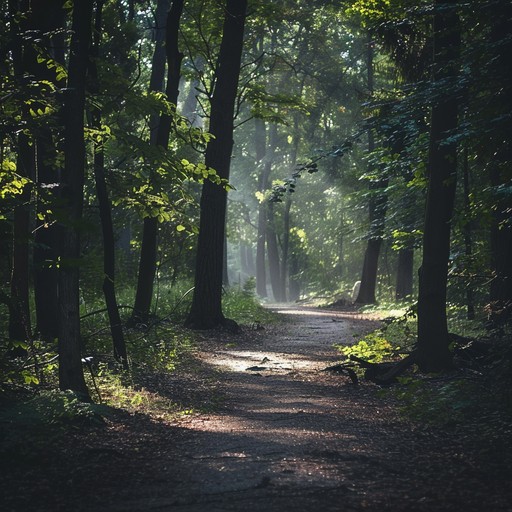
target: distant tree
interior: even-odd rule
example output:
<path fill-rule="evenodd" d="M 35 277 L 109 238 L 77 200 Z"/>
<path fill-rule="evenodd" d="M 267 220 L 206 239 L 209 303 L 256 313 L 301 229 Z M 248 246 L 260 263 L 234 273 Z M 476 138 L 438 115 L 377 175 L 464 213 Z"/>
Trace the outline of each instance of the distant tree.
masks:
<path fill-rule="evenodd" d="M 237 91 L 241 62 L 247 4 L 247 0 L 227 0 L 221 43 L 215 75 L 215 86 L 211 100 L 211 112 L 209 132 L 215 137 L 208 142 L 205 158 L 206 166 L 214 169 L 221 180 L 229 180 L 231 155 L 233 144 L 233 128 Z M 223 185 L 207 180 L 203 185 L 200 205 L 201 209 L 195 273 L 195 285 L 192 306 L 186 321 L 187 326 L 200 329 L 209 329 L 225 323 L 225 318 L 222 311 L 222 284 L 227 192 Z"/>
<path fill-rule="evenodd" d="M 256 290 L 258 295 L 263 298 L 266 298 L 268 294 L 267 289 L 266 264 L 265 254 L 266 238 L 266 225 L 267 221 L 266 206 L 266 201 L 260 200 L 258 211 L 257 231 L 256 252 Z M 266 127 L 264 119 L 254 119 L 255 127 L 255 134 L 254 139 L 256 160 L 256 164 L 259 169 L 258 184 L 258 191 L 262 194 L 269 188 L 269 176 L 270 168 L 264 160 L 266 149 Z"/>
<path fill-rule="evenodd" d="M 387 178 L 379 176 L 375 177 L 372 175 L 380 173 L 378 169 L 372 168 L 374 164 L 370 164 L 370 168 L 368 172 L 370 176 L 369 195 L 369 231 L 363 264 L 361 279 L 361 284 L 355 302 L 361 304 L 372 304 L 376 302 L 376 297 L 375 293 L 377 280 L 378 266 L 378 262 L 384 231 L 385 219 L 387 204 L 387 199 L 385 191 L 388 184 Z M 368 33 L 367 60 L 367 83 L 369 94 L 373 96 L 374 90 L 374 42 Z M 368 152 L 371 153 L 375 148 L 375 136 L 371 127 L 368 131 Z"/>

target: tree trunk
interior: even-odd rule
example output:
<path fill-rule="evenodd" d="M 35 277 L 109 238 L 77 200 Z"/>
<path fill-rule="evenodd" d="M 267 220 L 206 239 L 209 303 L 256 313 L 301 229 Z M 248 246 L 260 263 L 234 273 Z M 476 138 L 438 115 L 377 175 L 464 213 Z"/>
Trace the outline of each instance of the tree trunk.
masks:
<path fill-rule="evenodd" d="M 265 256 L 266 236 L 267 212 L 267 202 L 261 199 L 259 203 L 258 216 L 257 247 L 256 250 L 256 287 L 257 294 L 262 298 L 268 297 L 266 278 L 266 260 Z M 259 177 L 258 191 L 264 193 L 268 186 L 270 168 L 263 161 L 266 151 L 266 131 L 265 122 L 261 119 L 255 119 L 255 139 L 256 163 L 261 169 Z"/>
<path fill-rule="evenodd" d="M 490 287 L 490 320 L 493 326 L 499 328 L 503 328 L 503 323 L 510 320 L 512 313 L 512 225 L 510 213 L 510 194 L 504 191 L 510 186 L 510 163 L 512 159 L 512 145 L 509 132 L 501 134 L 491 141 L 492 152 L 490 156 L 489 173 L 490 182 L 495 193 L 495 205 L 492 211 L 490 240 L 491 246 L 491 268 L 493 275 Z M 510 25 L 512 18 L 512 5 L 508 2 L 502 2 L 498 9 L 493 9 L 494 16 L 490 38 L 493 45 L 497 49 L 490 68 L 495 83 L 493 88 L 492 107 L 491 111 L 501 115 L 505 112 L 510 112 L 510 99 L 512 95 L 510 54 L 512 50 L 512 42 L 510 38 Z"/>
<path fill-rule="evenodd" d="M 292 201 L 291 197 L 292 197 L 291 193 L 288 193 L 286 198 L 285 207 L 283 215 L 283 229 L 282 250 L 281 271 L 280 276 L 281 280 L 280 285 L 280 291 L 283 301 L 287 302 L 287 284 L 289 273 L 289 249 L 291 218 L 290 212 Z"/>
<path fill-rule="evenodd" d="M 165 27 L 165 46 L 163 46 L 161 31 L 163 25 L 158 25 L 153 62 L 154 66 L 150 81 L 150 90 L 155 91 L 161 90 L 165 68 L 165 56 L 167 56 L 167 79 L 166 94 L 169 102 L 176 106 L 179 93 L 180 67 L 183 56 L 179 51 L 178 44 L 178 37 L 180 21 L 183 8 L 183 0 L 174 0 L 166 18 Z M 147 323 L 149 319 L 156 271 L 158 226 L 157 218 L 146 217 L 143 224 L 143 234 L 136 295 L 132 317 L 129 323 L 136 324 Z M 157 122 L 153 118 L 151 128 L 151 142 L 165 149 L 168 147 L 173 117 L 164 113 Z M 163 0 L 158 4 L 157 15 L 157 23 L 159 24 L 163 22 L 162 14 L 169 4 L 168 0 Z"/>
<path fill-rule="evenodd" d="M 370 226 L 369 231 L 369 236 L 366 248 L 359 292 L 355 302 L 359 304 L 372 304 L 376 302 L 376 293 L 375 295 L 378 267 L 378 262 L 384 228 L 387 203 L 387 197 L 384 191 L 387 187 L 388 183 L 388 179 L 379 179 L 370 183 L 369 213 Z M 368 37 L 367 67 L 368 71 L 368 91 L 373 95 L 374 83 L 373 54 L 373 42 L 369 34 Z M 368 132 L 368 152 L 371 153 L 375 148 L 374 136 L 371 127 Z"/>
<path fill-rule="evenodd" d="M 195 286 L 192 304 L 186 323 L 190 327 L 202 329 L 212 328 L 225 323 L 225 318 L 222 312 L 222 275 L 226 214 L 227 190 L 222 186 L 207 180 L 203 185 L 200 205 L 201 211 L 196 263 Z M 211 104 L 210 132 L 215 136 L 208 143 L 206 151 L 205 164 L 216 170 L 219 178 L 229 180 L 231 154 L 233 145 L 233 133 L 234 111 L 240 69 L 247 4 L 247 0 L 227 0 L 223 32 L 216 73 L 216 82 Z"/>
<path fill-rule="evenodd" d="M 49 55 L 58 62 L 64 63 L 64 48 L 62 31 L 64 20 L 63 0 L 49 0 L 45 2 L 31 2 L 23 0 L 21 6 L 20 28 L 27 38 L 19 46 L 23 48 L 22 68 L 39 81 L 46 80 L 52 82 L 58 87 L 65 87 L 64 82 L 57 82 L 54 69 L 48 69 L 45 61 L 38 63 L 38 54 L 33 45 L 33 40 L 38 38 L 39 42 L 47 51 Z M 36 318 L 36 329 L 44 338 L 53 340 L 58 337 L 58 294 L 57 255 L 56 250 L 58 243 L 57 227 L 53 222 L 49 222 L 45 219 L 36 224 L 33 254 L 34 291 Z M 38 197 L 37 212 L 45 218 L 48 207 L 42 195 L 54 196 L 58 195 L 56 186 L 60 180 L 57 158 L 57 149 L 53 129 L 49 126 L 41 126 L 34 135 L 36 166 L 36 177 Z"/>
<path fill-rule="evenodd" d="M 463 172 L 464 200 L 464 207 L 466 218 L 463 228 L 466 263 L 466 270 L 471 274 L 473 251 L 472 222 L 470 221 L 471 215 L 470 192 L 470 180 L 469 169 L 468 152 L 466 148 L 464 151 Z M 466 286 L 466 295 L 467 319 L 472 321 L 475 317 L 474 292 L 470 274 L 468 277 L 468 282 Z"/>
<path fill-rule="evenodd" d="M 283 300 L 281 293 L 280 263 L 277 236 L 275 226 L 274 203 L 268 203 L 267 208 L 267 212 L 268 216 L 267 221 L 267 229 L 266 233 L 269 271 L 271 284 L 274 301 L 278 302 L 282 302 Z"/>
<path fill-rule="evenodd" d="M 282 250 L 281 273 L 281 293 L 283 301 L 287 301 L 287 282 L 290 273 L 289 265 L 290 237 L 291 217 L 290 213 L 292 201 L 292 193 L 288 192 L 286 199 L 284 212 L 283 215 L 283 229 Z M 298 115 L 295 115 L 293 125 L 294 135 L 293 139 L 294 141 L 290 157 L 290 167 L 292 171 L 296 169 L 299 139 L 299 120 Z"/>
<path fill-rule="evenodd" d="M 70 53 L 68 72 L 68 84 L 64 98 L 64 126 L 65 130 L 64 153 L 65 160 L 61 191 L 64 211 L 67 215 L 67 223 L 60 226 L 60 238 L 59 297 L 59 385 L 62 390 L 71 389 L 85 399 L 91 399 L 84 379 L 81 356 L 79 293 L 80 224 L 82 219 L 84 177 L 86 160 L 85 155 L 84 132 L 85 84 L 88 62 L 93 6 L 93 0 L 83 0 L 74 4 Z"/>
<path fill-rule="evenodd" d="M 423 256 L 419 276 L 418 321 L 418 364 L 423 371 L 434 372 L 452 367 L 452 356 L 449 350 L 449 343 L 446 310 L 447 275 L 450 249 L 450 231 L 456 188 L 456 144 L 445 141 L 451 131 L 456 129 L 458 117 L 457 98 L 452 94 L 446 93 L 435 99 L 431 115 L 430 140 L 428 163 L 428 184 L 423 244 Z M 436 0 L 434 18 L 434 81 L 455 78 L 457 71 L 457 60 L 460 46 L 459 23 L 456 11 L 457 0 Z"/>
<path fill-rule="evenodd" d="M 228 247 L 227 238 L 225 235 L 224 240 L 223 261 L 223 272 L 222 283 L 225 288 L 229 287 L 230 283 L 229 284 L 228 263 Z"/>
<path fill-rule="evenodd" d="M 403 248 L 399 250 L 398 257 L 396 291 L 395 297 L 398 301 L 413 297 L 412 296 L 413 292 L 413 278 L 414 272 L 413 268 L 414 258 L 414 248 Z"/>
<path fill-rule="evenodd" d="M 115 243 L 111 207 L 105 177 L 105 163 L 103 145 L 103 141 L 94 143 L 94 174 L 102 232 L 104 277 L 103 284 L 103 290 L 108 314 L 113 345 L 114 357 L 122 363 L 124 368 L 128 370 L 128 359 L 122 324 L 117 301 L 115 287 Z M 97 74 L 96 61 L 100 53 L 100 44 L 102 29 L 102 12 L 104 0 L 97 0 L 96 5 L 96 15 L 95 20 L 94 43 L 92 49 L 92 59 L 90 64 L 91 78 L 93 82 L 92 89 L 97 90 Z M 93 106 L 92 113 L 92 124 L 95 129 L 100 130 L 102 114 L 99 108 Z"/>
<path fill-rule="evenodd" d="M 9 318 L 9 338 L 15 340 L 26 340 L 31 339 L 31 326 L 29 302 L 29 244 L 30 222 L 30 201 L 31 191 L 29 185 L 25 187 L 19 199 L 19 203 L 14 210 L 11 288 L 11 306 Z M 21 132 L 18 138 L 18 174 L 33 180 L 35 176 L 35 158 L 33 147 L 29 142 L 26 135 Z"/>
<path fill-rule="evenodd" d="M 30 210 L 31 187 L 26 185 L 14 210 L 13 221 L 12 264 L 10 287 L 9 330 L 9 338 L 18 341 L 31 339 L 31 329 L 29 299 L 29 266 Z M 17 169 L 19 174 L 33 181 L 35 180 L 35 154 L 33 146 L 27 136 L 22 131 L 18 136 L 18 158 Z M 29 64 L 24 58 L 22 33 L 19 26 L 13 22 L 10 33 L 12 44 L 11 48 L 14 71 L 15 75 L 20 76 L 26 71 L 25 67 Z M 9 6 L 10 16 L 12 20 L 19 18 L 18 6 L 10 2 Z M 16 354 L 24 355 L 25 350 L 15 350 Z"/>

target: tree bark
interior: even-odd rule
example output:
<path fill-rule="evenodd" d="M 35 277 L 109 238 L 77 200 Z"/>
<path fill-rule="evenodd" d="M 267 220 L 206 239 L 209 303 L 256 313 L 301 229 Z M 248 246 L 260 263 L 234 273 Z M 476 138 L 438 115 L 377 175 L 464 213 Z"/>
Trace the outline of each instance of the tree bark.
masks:
<path fill-rule="evenodd" d="M 30 208 L 31 186 L 26 185 L 14 210 L 13 219 L 12 264 L 10 287 L 9 329 L 9 338 L 18 341 L 26 340 L 31 338 L 31 327 L 29 301 L 29 250 L 30 228 Z M 27 63 L 27 52 L 23 52 L 24 46 L 20 26 L 13 21 L 19 18 L 18 7 L 12 0 L 9 4 L 9 14 L 12 21 L 10 33 L 12 43 L 11 50 L 14 72 L 15 76 L 21 77 L 26 70 Z M 18 136 L 18 151 L 17 172 L 31 181 L 35 181 L 35 152 L 29 138 L 22 131 Z M 15 353 L 24 354 L 25 350 L 15 350 Z"/>
<path fill-rule="evenodd" d="M 270 280 L 273 295 L 275 302 L 283 302 L 281 290 L 281 277 L 280 273 L 281 269 L 275 218 L 274 204 L 267 202 L 266 209 L 267 213 L 266 232 L 266 238 L 268 261 Z M 277 125 L 272 123 L 269 127 L 268 148 L 265 164 L 268 168 L 265 172 L 265 176 L 269 177 L 273 166 L 277 142 Z"/>
<path fill-rule="evenodd" d="M 275 225 L 274 204 L 272 203 L 268 203 L 267 208 L 267 228 L 266 235 L 269 270 L 271 285 L 274 301 L 278 302 L 282 302 L 283 298 L 281 294 L 281 284 L 279 252 Z"/>
<path fill-rule="evenodd" d="M 192 304 L 186 323 L 187 326 L 200 329 L 209 329 L 225 323 L 225 318 L 222 311 L 222 275 L 226 213 L 227 191 L 224 187 L 207 180 L 203 185 L 200 206 L 201 210 L 195 274 L 195 286 Z M 216 170 L 219 177 L 224 180 L 229 180 L 231 154 L 233 145 L 234 112 L 240 69 L 247 4 L 247 0 L 227 0 L 222 39 L 217 66 L 215 87 L 211 103 L 210 131 L 215 137 L 208 142 L 204 164 Z"/>
<path fill-rule="evenodd" d="M 508 131 L 495 137 L 489 142 L 492 149 L 490 153 L 489 176 L 490 182 L 496 194 L 494 207 L 492 211 L 490 240 L 491 250 L 491 268 L 493 275 L 490 287 L 490 320 L 493 327 L 502 328 L 505 321 L 510 321 L 512 313 L 512 224 L 510 214 L 510 197 L 502 189 L 510 185 L 510 163 L 512 159 L 512 144 L 508 125 Z M 500 115 L 504 112 L 510 112 L 510 101 L 512 94 L 510 54 L 512 50 L 512 42 L 510 38 L 510 25 L 512 18 L 512 5 L 508 2 L 501 2 L 501 5 L 493 6 L 493 17 L 490 38 L 492 43 L 496 49 L 491 63 L 490 70 L 493 81 L 491 105 L 492 111 Z"/>
<path fill-rule="evenodd" d="M 52 82 L 58 87 L 65 87 L 63 82 L 57 82 L 54 70 L 48 68 L 45 61 L 38 63 L 38 55 L 33 44 L 33 39 L 38 39 L 40 45 L 44 46 L 50 56 L 58 62 L 64 64 L 64 47 L 62 31 L 64 24 L 63 0 L 49 0 L 45 2 L 31 2 L 24 0 L 19 4 L 23 14 L 20 18 L 20 28 L 26 37 L 18 47 L 23 48 L 22 69 L 39 81 L 46 80 Z M 33 251 L 34 293 L 36 317 L 36 330 L 45 338 L 53 340 L 58 337 L 58 278 L 56 270 L 58 237 L 56 224 L 45 220 L 37 222 L 35 231 Z M 45 194 L 54 196 L 58 195 L 56 186 L 60 180 L 58 164 L 56 164 L 57 150 L 53 128 L 49 126 L 39 126 L 33 137 L 35 149 L 36 171 L 35 180 L 37 184 L 38 199 L 37 212 L 45 217 L 48 206 L 41 198 Z M 12 53 L 14 59 L 17 50 Z"/>
<path fill-rule="evenodd" d="M 266 298 L 268 294 L 267 290 L 266 263 L 265 253 L 266 241 L 267 207 L 267 201 L 261 200 L 259 204 L 258 215 L 257 245 L 256 250 L 256 290 L 258 295 L 262 298 Z M 259 177 L 258 191 L 264 193 L 268 186 L 269 175 L 270 169 L 263 161 L 266 151 L 266 131 L 265 122 L 261 119 L 255 119 L 255 139 L 256 163 L 261 169 Z"/>
<path fill-rule="evenodd" d="M 179 51 L 178 39 L 180 20 L 183 8 L 183 0 L 174 0 L 165 20 L 165 47 L 163 44 L 160 32 L 157 32 L 156 43 L 153 59 L 154 66 L 150 81 L 150 90 L 155 91 L 161 90 L 165 68 L 165 56 L 167 59 L 167 79 L 166 94 L 169 102 L 176 106 L 179 93 L 180 67 L 183 56 Z M 133 313 L 130 323 L 135 324 L 145 324 L 149 321 L 156 272 L 158 225 L 157 217 L 145 217 L 143 225 L 143 233 L 136 294 Z M 163 114 L 157 122 L 154 118 L 151 122 L 151 142 L 167 150 L 173 121 L 173 115 Z M 157 18 L 158 24 L 162 22 L 162 13 L 169 4 L 168 0 L 164 0 L 158 3 Z M 157 30 L 161 30 L 162 25 L 158 25 Z"/>
<path fill-rule="evenodd" d="M 104 142 L 100 141 L 94 143 L 94 174 L 102 232 L 104 278 L 102 287 L 108 314 L 113 345 L 114 357 L 121 362 L 124 368 L 128 370 L 128 359 L 122 324 L 117 301 L 115 287 L 115 242 L 111 208 L 105 176 L 105 162 L 103 146 Z M 100 56 L 100 45 L 102 30 L 102 11 L 105 0 L 97 0 L 96 5 L 94 40 L 92 48 L 92 59 L 90 65 L 92 84 L 91 88 L 97 91 L 97 70 L 95 60 Z M 93 107 L 91 114 L 93 127 L 100 131 L 101 127 L 102 113 L 98 107 Z"/>
<path fill-rule="evenodd" d="M 11 287 L 11 306 L 9 318 L 9 338 L 15 340 L 31 340 L 31 324 L 29 302 L 29 240 L 31 211 L 30 206 L 31 187 L 26 185 L 19 199 L 19 203 L 14 210 Z M 18 137 L 18 174 L 33 180 L 35 176 L 35 157 L 33 148 L 25 134 L 21 133 Z"/>
<path fill-rule="evenodd" d="M 451 131 L 456 129 L 458 120 L 458 104 L 454 94 L 447 92 L 435 98 L 431 114 L 430 140 L 428 164 L 428 185 L 423 242 L 423 256 L 419 276 L 418 321 L 418 365 L 423 371 L 434 372 L 452 368 L 452 356 L 449 349 L 449 343 L 446 310 L 447 275 L 450 249 L 450 234 L 456 186 L 456 144 L 446 140 Z M 457 61 L 460 47 L 459 20 L 456 12 L 457 0 L 436 0 L 434 7 L 434 84 L 437 80 L 455 78 L 457 71 Z"/>
<path fill-rule="evenodd" d="M 65 131 L 64 156 L 65 160 L 61 194 L 64 210 L 67 215 L 67 223 L 59 226 L 60 237 L 59 298 L 59 385 L 62 390 L 70 389 L 86 400 L 91 400 L 84 378 L 81 357 L 79 290 L 80 224 L 82 219 L 84 178 L 86 159 L 85 154 L 84 129 L 85 85 L 88 62 L 93 6 L 93 0 L 83 0 L 74 4 L 67 90 L 64 97 L 64 125 Z"/>
<path fill-rule="evenodd" d="M 387 197 L 384 191 L 387 187 L 388 183 L 388 179 L 379 179 L 370 183 L 369 212 L 370 227 L 369 228 L 369 236 L 365 253 L 359 292 L 355 302 L 359 304 L 374 304 L 376 301 L 376 288 L 378 268 L 378 262 L 384 229 L 387 201 Z M 367 61 L 368 77 L 368 90 L 373 96 L 374 85 L 373 52 L 373 42 L 369 34 L 368 37 Z M 375 148 L 374 136 L 371 127 L 368 131 L 368 152 L 371 153 Z"/>
<path fill-rule="evenodd" d="M 403 248 L 399 250 L 398 257 L 396 289 L 396 295 L 395 293 L 396 300 L 403 300 L 412 297 L 413 289 L 413 278 L 414 248 Z"/>
<path fill-rule="evenodd" d="M 464 205 L 466 219 L 463 228 L 466 263 L 466 268 L 470 274 L 471 271 L 473 254 L 473 240 L 471 216 L 470 189 L 470 180 L 468 154 L 467 148 L 464 150 L 463 171 Z M 472 321 L 475 317 L 474 290 L 471 281 L 471 275 L 468 275 L 468 282 L 466 286 L 466 297 L 467 319 Z"/>

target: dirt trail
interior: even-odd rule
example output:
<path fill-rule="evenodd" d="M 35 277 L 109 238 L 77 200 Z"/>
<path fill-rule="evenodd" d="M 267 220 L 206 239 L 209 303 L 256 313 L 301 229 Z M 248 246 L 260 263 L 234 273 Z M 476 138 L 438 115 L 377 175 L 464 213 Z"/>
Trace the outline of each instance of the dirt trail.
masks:
<path fill-rule="evenodd" d="M 289 320 L 286 324 L 240 335 L 219 334 L 205 339 L 203 351 L 197 354 L 203 372 L 188 377 L 176 385 L 175 393 L 213 405 L 211 414 L 203 413 L 170 425 L 131 418 L 92 439 L 82 439 L 77 454 L 78 467 L 59 488 L 60 498 L 47 491 L 53 510 L 218 512 L 387 511 L 482 511 L 508 511 L 512 510 L 509 474 L 498 478 L 476 462 L 477 458 L 452 435 L 423 429 L 399 419 L 394 402 L 379 396 L 376 386 L 364 384 L 354 387 L 346 377 L 320 371 L 339 358 L 332 343 L 350 342 L 354 333 L 371 330 L 374 325 L 350 314 L 303 308 L 283 309 Z M 33 510 L 47 510 L 44 506 L 29 508 Z M 202 395 L 194 395 L 194 386 Z"/>

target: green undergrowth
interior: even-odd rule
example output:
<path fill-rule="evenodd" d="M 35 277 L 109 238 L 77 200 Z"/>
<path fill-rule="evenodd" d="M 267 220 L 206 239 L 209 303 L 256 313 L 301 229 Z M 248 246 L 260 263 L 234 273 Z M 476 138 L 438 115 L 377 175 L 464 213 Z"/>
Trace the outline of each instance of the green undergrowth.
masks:
<path fill-rule="evenodd" d="M 225 292 L 223 296 L 223 310 L 226 317 L 234 320 L 241 325 L 252 326 L 256 324 L 270 324 L 277 323 L 282 317 L 261 305 L 256 299 L 251 289 L 246 289 L 241 290 L 235 289 L 231 289 Z"/>
<path fill-rule="evenodd" d="M 396 398 L 402 414 L 419 425 L 440 427 L 454 431 L 473 445 L 478 452 L 491 457 L 507 455 L 512 457 L 512 348 L 510 326 L 500 333 L 490 333 L 485 330 L 483 319 L 467 320 L 463 308 L 449 307 L 449 329 L 452 333 L 472 339 L 484 340 L 489 349 L 488 354 L 473 361 L 461 360 L 459 353 L 455 352 L 455 361 L 458 368 L 450 373 L 437 375 L 424 375 L 414 366 L 406 376 L 400 377 L 398 384 L 382 390 L 382 394 Z M 375 363 L 397 360 L 413 350 L 416 342 L 417 324 L 414 308 L 409 308 L 404 315 L 394 317 L 386 314 L 391 309 L 380 309 L 379 313 L 385 320 L 382 327 L 356 340 L 352 346 L 338 345 L 338 349 L 347 359 L 353 356 Z M 366 309 L 375 312 L 375 307 Z"/>
<path fill-rule="evenodd" d="M 374 313 L 378 311 L 380 317 L 384 319 L 381 327 L 356 340 L 354 344 L 350 345 L 336 345 L 336 348 L 342 353 L 345 358 L 350 359 L 350 356 L 354 356 L 372 363 L 379 363 L 384 361 L 397 360 L 413 350 L 414 344 L 416 340 L 417 325 L 415 315 L 412 309 L 402 311 L 402 309 L 394 308 L 379 309 L 375 308 L 366 308 L 366 312 Z M 402 313 L 397 316 L 397 312 Z"/>
<path fill-rule="evenodd" d="M 58 391 L 58 371 L 57 340 L 44 340 L 34 339 L 22 344 L 0 339 L 0 456 L 17 453 L 23 458 L 39 453 L 50 442 L 56 442 L 70 430 L 102 426 L 117 411 L 133 414 L 142 414 L 154 421 L 173 422 L 184 416 L 217 408 L 223 399 L 212 391 L 213 385 L 192 356 L 200 342 L 196 332 L 182 328 L 182 322 L 192 299 L 185 282 L 181 289 L 169 293 L 161 288 L 151 325 L 123 329 L 129 357 L 129 370 L 124 369 L 112 355 L 113 350 L 107 314 L 101 301 L 82 302 L 82 336 L 84 364 L 84 373 L 93 403 L 83 403 L 74 393 Z M 250 282 L 244 289 L 232 289 L 225 291 L 223 305 L 225 315 L 242 325 L 266 324 L 278 321 L 278 315 L 262 307 L 257 301 Z M 194 382 L 198 380 L 197 388 L 188 381 L 178 382 L 178 368 Z M 123 322 L 128 321 L 131 309 L 121 308 Z M 128 301 L 129 297 L 121 292 L 121 301 Z M 192 375 L 201 375 L 195 380 Z"/>

